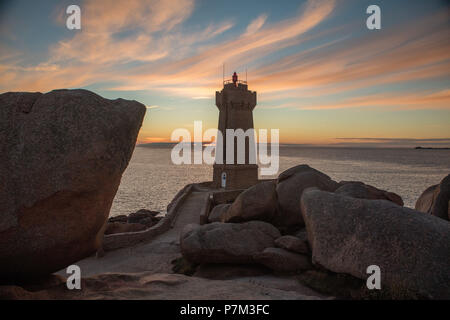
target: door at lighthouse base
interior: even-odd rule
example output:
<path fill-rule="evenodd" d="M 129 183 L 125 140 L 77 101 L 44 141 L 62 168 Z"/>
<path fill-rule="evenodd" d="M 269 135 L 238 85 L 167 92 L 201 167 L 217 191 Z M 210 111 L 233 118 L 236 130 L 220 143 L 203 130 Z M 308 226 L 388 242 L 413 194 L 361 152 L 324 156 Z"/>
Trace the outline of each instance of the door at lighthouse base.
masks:
<path fill-rule="evenodd" d="M 227 176 L 225 172 L 224 171 L 221 175 L 221 188 L 226 188 L 226 182 Z"/>

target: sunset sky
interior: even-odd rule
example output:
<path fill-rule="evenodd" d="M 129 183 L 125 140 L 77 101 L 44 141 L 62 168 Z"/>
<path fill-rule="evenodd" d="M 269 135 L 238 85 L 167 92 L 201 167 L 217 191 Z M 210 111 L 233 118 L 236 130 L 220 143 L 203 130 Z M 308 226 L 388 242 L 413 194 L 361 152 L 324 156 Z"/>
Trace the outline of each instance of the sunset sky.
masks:
<path fill-rule="evenodd" d="M 224 63 L 227 79 L 236 70 L 243 79 L 247 68 L 249 88 L 258 92 L 258 103 L 254 113 L 255 128 L 280 128 L 280 142 L 305 144 L 414 145 L 450 146 L 450 1 L 403 1 L 349 0 L 287 1 L 143 0 L 29 1 L 15 0 L 0 2 L 0 92 L 15 91 L 49 91 L 60 88 L 85 88 L 110 99 L 121 98 L 137 100 L 147 106 L 147 113 L 138 139 L 138 143 L 170 141 L 171 132 L 177 128 L 192 129 L 194 121 L 203 120 L 204 129 L 217 127 L 218 111 L 215 105 L 215 91 L 222 89 L 222 68 Z M 82 30 L 66 29 L 66 7 L 76 3 L 81 7 Z M 366 26 L 366 7 L 375 3 L 381 7 L 381 30 L 368 30 Z"/>

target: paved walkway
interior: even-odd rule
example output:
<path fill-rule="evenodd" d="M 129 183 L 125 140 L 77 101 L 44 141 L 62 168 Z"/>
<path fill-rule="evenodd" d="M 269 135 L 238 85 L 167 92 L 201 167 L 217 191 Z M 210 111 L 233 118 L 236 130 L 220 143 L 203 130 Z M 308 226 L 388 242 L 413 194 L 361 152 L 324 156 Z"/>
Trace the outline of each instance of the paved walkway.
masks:
<path fill-rule="evenodd" d="M 90 257 L 82 260 L 76 263 L 81 269 L 83 277 L 109 272 L 139 272 L 148 271 L 158 273 L 172 273 L 172 268 L 171 261 L 181 256 L 179 244 L 179 236 L 184 226 L 190 223 L 199 223 L 201 209 L 205 202 L 208 192 L 193 191 L 185 200 L 178 210 L 175 221 L 172 228 L 148 242 L 131 247 L 106 252 L 105 256 L 100 258 Z M 64 275 L 60 270 L 59 274 Z"/>

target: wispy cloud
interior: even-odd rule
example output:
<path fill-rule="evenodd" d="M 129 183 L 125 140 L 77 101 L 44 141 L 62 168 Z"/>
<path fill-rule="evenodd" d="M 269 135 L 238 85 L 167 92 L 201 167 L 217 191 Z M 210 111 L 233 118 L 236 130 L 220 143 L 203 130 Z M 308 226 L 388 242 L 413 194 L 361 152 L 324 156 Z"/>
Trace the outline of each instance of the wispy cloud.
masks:
<path fill-rule="evenodd" d="M 244 35 L 245 36 L 253 34 L 259 30 L 264 24 L 267 19 L 268 16 L 266 14 L 262 14 L 251 22 L 247 27 L 246 31 Z"/>
<path fill-rule="evenodd" d="M 450 110 L 450 89 L 434 92 L 425 91 L 412 93 L 406 92 L 397 92 L 389 94 L 384 94 L 368 95 L 346 99 L 342 101 L 338 101 L 328 104 L 322 104 L 299 106 L 296 108 L 304 110 L 335 109 L 355 108 L 362 107 L 393 107 L 397 109 L 446 109 Z"/>
<path fill-rule="evenodd" d="M 212 94 L 211 96 L 196 96 L 192 97 L 192 99 L 197 100 L 210 99 L 212 98 Z"/>

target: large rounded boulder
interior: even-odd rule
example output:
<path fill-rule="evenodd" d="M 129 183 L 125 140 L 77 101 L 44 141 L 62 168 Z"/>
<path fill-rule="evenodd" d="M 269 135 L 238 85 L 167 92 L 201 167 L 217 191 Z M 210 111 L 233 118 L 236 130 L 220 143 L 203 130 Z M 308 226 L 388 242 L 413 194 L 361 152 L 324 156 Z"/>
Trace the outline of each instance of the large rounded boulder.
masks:
<path fill-rule="evenodd" d="M 305 190 L 301 199 L 302 211 L 311 248 L 313 262 L 333 272 L 349 274 L 364 280 L 368 278 L 367 267 L 375 265 L 380 268 L 381 284 L 400 294 L 404 293 L 435 299 L 450 299 L 450 223 L 442 219 L 400 206 L 385 200 L 373 200 L 359 199 L 313 189 Z"/>
<path fill-rule="evenodd" d="M 226 223 L 216 222 L 200 226 L 191 224 L 187 225 L 182 231 L 180 239 L 181 254 L 188 260 L 195 263 L 236 263 L 241 264 L 254 263 L 254 255 L 260 253 L 266 248 L 274 246 L 274 240 L 280 237 L 279 231 L 273 226 L 265 222 L 259 221 L 252 221 L 244 223 Z"/>
<path fill-rule="evenodd" d="M 404 205 L 402 198 L 398 194 L 380 189 L 362 182 L 356 181 L 344 181 L 339 183 L 341 186 L 337 189 L 336 189 L 335 193 L 356 198 L 365 199 L 376 200 L 378 199 L 383 200 L 387 200 L 402 206 Z"/>
<path fill-rule="evenodd" d="M 240 194 L 229 208 L 221 216 L 221 222 L 242 222 L 254 220 L 259 220 L 269 222 L 276 221 L 274 219 L 276 214 L 277 206 L 276 187 L 275 182 L 271 181 L 259 183 L 249 188 Z"/>
<path fill-rule="evenodd" d="M 415 205 L 415 209 L 422 212 L 433 215 L 446 220 L 450 220 L 450 173 L 437 185 L 432 186 L 426 189 L 421 195 L 417 201 Z"/>
<path fill-rule="evenodd" d="M 221 204 L 214 206 L 208 216 L 208 222 L 221 222 L 222 218 L 226 213 L 231 205 L 232 204 L 225 203 L 227 204 Z"/>
<path fill-rule="evenodd" d="M 276 192 L 279 206 L 277 215 L 273 221 L 277 221 L 277 226 L 283 229 L 289 229 L 298 228 L 304 226 L 304 222 L 301 212 L 300 201 L 303 191 L 310 187 L 316 187 L 321 190 L 328 191 L 334 191 L 339 187 L 338 183 L 334 181 L 327 175 L 307 165 L 298 165 L 287 170 L 280 174 L 277 181 Z"/>
<path fill-rule="evenodd" d="M 145 106 L 135 101 L 105 99 L 87 90 L 57 90 L 47 93 L 17 93 L 11 92 L 0 95 L 0 280 L 5 281 L 39 276 L 54 272 L 95 252 L 100 245 L 106 221 L 123 172 L 127 166 L 135 146 L 137 135 L 145 113 Z"/>
<path fill-rule="evenodd" d="M 257 262 L 275 271 L 282 272 L 299 272 L 303 270 L 307 270 L 313 268 L 309 257 L 305 255 L 291 252 L 287 250 L 280 248 L 266 248 L 263 252 L 255 255 L 254 258 Z"/>

